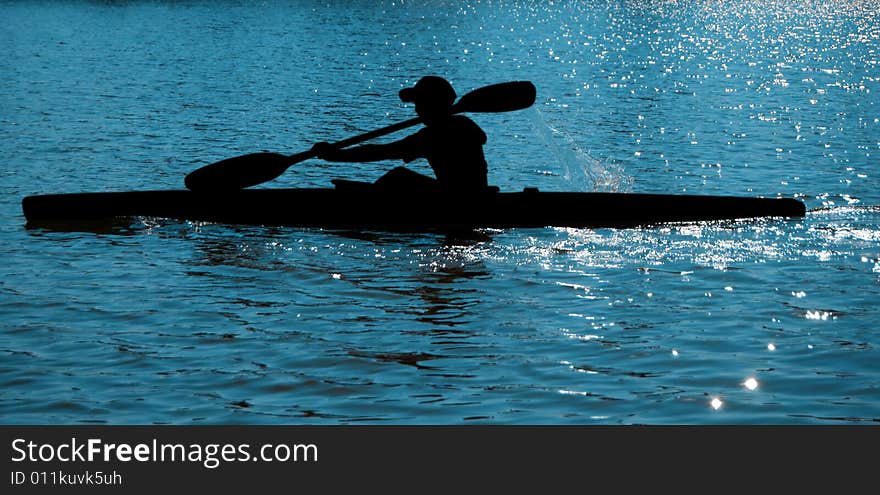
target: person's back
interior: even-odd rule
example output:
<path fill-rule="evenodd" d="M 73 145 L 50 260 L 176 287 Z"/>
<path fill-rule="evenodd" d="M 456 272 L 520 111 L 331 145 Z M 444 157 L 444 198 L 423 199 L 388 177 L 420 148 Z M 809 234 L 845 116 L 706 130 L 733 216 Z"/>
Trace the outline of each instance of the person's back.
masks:
<path fill-rule="evenodd" d="M 415 110 L 426 126 L 417 132 L 396 142 L 379 145 L 365 145 L 349 149 L 333 150 L 325 142 L 315 145 L 317 156 L 328 161 L 355 162 L 401 159 L 407 163 L 419 158 L 425 158 L 435 173 L 436 180 L 402 167 L 393 169 L 378 180 L 376 185 L 406 190 L 436 189 L 449 192 L 478 192 L 487 190 L 487 166 L 482 147 L 486 142 L 486 134 L 468 117 L 450 114 L 456 95 L 448 81 L 434 76 L 425 76 L 413 87 L 400 91 L 401 100 L 415 103 Z"/>

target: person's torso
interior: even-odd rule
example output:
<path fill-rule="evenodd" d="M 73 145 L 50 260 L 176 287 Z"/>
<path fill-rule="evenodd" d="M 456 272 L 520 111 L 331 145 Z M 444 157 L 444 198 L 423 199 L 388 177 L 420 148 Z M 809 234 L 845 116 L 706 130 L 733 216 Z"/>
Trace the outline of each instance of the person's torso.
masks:
<path fill-rule="evenodd" d="M 483 188 L 487 186 L 487 166 L 482 147 L 486 140 L 486 135 L 472 120 L 463 116 L 452 116 L 445 120 L 424 128 L 418 132 L 423 153 L 433 170 L 441 186 L 456 189 Z"/>

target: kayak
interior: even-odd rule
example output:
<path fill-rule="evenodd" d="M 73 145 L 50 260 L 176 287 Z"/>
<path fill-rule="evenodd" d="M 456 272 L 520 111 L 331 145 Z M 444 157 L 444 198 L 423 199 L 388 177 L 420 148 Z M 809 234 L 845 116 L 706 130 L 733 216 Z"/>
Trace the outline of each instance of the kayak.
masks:
<path fill-rule="evenodd" d="M 123 217 L 150 217 L 232 224 L 269 225 L 339 229 L 438 230 L 460 230 L 478 228 L 537 228 L 544 227 L 627 228 L 677 222 L 695 222 L 765 217 L 803 217 L 806 210 L 803 202 L 789 198 L 760 198 L 725 196 L 618 193 L 544 192 L 529 187 L 520 192 L 494 192 L 464 196 L 419 192 L 389 192 L 370 187 L 345 188 L 283 189 L 246 189 L 229 192 L 197 192 L 186 190 L 164 190 L 37 195 L 24 197 L 22 206 L 28 225 L 99 220 Z"/>
<path fill-rule="evenodd" d="M 488 192 L 470 195 L 450 195 L 437 192 L 397 191 L 382 190 L 365 183 L 338 181 L 337 188 L 249 189 L 220 192 L 200 192 L 185 190 L 162 190 L 38 195 L 25 197 L 21 203 L 28 226 L 89 221 L 125 217 L 152 217 L 216 223 L 305 227 L 333 229 L 370 229 L 411 231 L 430 230 L 465 230 L 477 228 L 539 228 L 544 227 L 627 228 L 677 222 L 696 222 L 765 217 L 801 217 L 805 215 L 805 205 L 799 200 L 788 198 L 759 198 L 724 196 L 581 192 L 542 192 L 529 187 L 520 192 Z"/>

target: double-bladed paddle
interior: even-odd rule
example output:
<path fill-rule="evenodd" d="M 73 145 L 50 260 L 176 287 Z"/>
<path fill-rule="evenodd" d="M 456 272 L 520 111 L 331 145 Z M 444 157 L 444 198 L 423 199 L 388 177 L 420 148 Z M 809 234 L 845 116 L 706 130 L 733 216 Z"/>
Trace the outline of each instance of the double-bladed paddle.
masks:
<path fill-rule="evenodd" d="M 267 152 L 253 153 L 223 160 L 196 170 L 186 176 L 185 184 L 188 189 L 195 191 L 227 191 L 249 187 L 275 179 L 293 165 L 316 156 L 315 151 L 310 150 L 292 155 Z M 452 108 L 452 113 L 474 112 L 485 113 L 514 111 L 530 107 L 535 102 L 536 90 L 534 85 L 527 81 L 513 81 L 486 86 L 472 91 L 462 96 Z M 422 119 L 418 117 L 336 142 L 331 144 L 332 149 L 338 149 L 391 133 L 422 123 Z"/>

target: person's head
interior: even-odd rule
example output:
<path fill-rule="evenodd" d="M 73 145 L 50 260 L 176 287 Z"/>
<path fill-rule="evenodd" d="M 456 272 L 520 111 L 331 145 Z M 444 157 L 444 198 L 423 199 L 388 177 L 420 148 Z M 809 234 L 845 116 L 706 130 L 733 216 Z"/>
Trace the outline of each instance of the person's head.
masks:
<path fill-rule="evenodd" d="M 454 102 L 456 98 L 456 94 L 449 82 L 439 76 L 424 76 L 414 86 L 400 91 L 399 96 L 402 101 L 415 103 L 416 112 L 428 125 L 433 120 L 449 115 Z"/>

